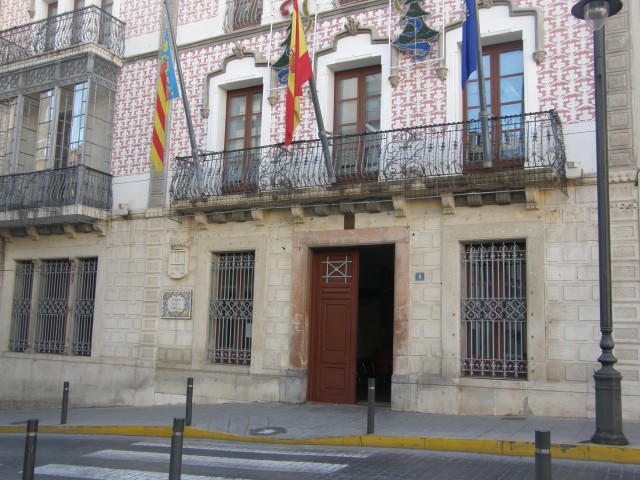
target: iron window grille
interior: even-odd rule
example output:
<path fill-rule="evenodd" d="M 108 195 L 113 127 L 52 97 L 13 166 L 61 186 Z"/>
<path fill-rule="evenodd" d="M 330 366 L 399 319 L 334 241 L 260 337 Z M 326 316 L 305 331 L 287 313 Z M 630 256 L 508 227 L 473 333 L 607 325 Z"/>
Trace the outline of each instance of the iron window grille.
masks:
<path fill-rule="evenodd" d="M 58 354 L 91 355 L 93 325 L 95 302 L 95 288 L 97 276 L 97 257 L 74 260 L 65 259 L 17 262 L 16 271 L 9 347 L 10 351 Z"/>
<path fill-rule="evenodd" d="M 209 326 L 208 359 L 214 363 L 229 364 L 250 365 L 251 357 L 255 256 L 254 252 L 215 253 L 212 263 L 212 282 L 209 311 Z"/>
<path fill-rule="evenodd" d="M 71 268 L 71 262 L 67 260 L 46 260 L 41 262 L 41 273 L 39 281 L 39 290 L 37 304 L 35 336 L 34 341 L 34 352 L 39 353 L 47 353 L 64 354 L 69 301 L 69 292 Z"/>
<path fill-rule="evenodd" d="M 74 325 L 73 340 L 71 346 L 72 353 L 76 355 L 85 356 L 91 356 L 93 324 L 95 307 L 95 299 L 98 258 L 88 258 L 86 259 L 80 259 L 78 263 L 76 293 L 74 303 Z"/>
<path fill-rule="evenodd" d="M 12 312 L 11 329 L 9 343 L 9 350 L 17 352 L 26 352 L 29 342 L 29 328 L 32 298 L 32 291 L 34 271 L 34 264 L 30 261 L 19 261 L 16 265 L 13 302 L 12 303 Z"/>
<path fill-rule="evenodd" d="M 463 375 L 471 377 L 484 377 L 514 379 L 527 379 L 527 349 L 526 334 L 527 330 L 526 283 L 526 251 L 525 244 L 521 242 L 504 243 L 484 243 L 465 245 L 462 255 L 464 279 L 462 287 L 463 291 L 461 306 L 463 353 L 461 368 Z"/>

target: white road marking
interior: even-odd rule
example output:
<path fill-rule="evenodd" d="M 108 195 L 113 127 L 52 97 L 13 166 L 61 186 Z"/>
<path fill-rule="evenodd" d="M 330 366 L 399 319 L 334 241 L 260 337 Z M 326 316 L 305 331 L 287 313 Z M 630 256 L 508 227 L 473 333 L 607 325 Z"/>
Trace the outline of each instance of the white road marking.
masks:
<path fill-rule="evenodd" d="M 182 455 L 183 464 L 229 468 L 257 470 L 282 471 L 312 473 L 333 473 L 345 468 L 346 464 L 266 460 L 261 460 L 241 458 L 229 458 L 189 455 Z M 170 457 L 169 453 L 145 452 L 134 452 L 108 449 L 84 455 L 84 457 L 131 461 L 141 461 L 169 463 Z"/>
<path fill-rule="evenodd" d="M 153 472 L 137 470 L 104 468 L 100 467 L 82 466 L 55 464 L 49 464 L 35 468 L 35 473 L 39 475 L 46 475 L 55 477 L 91 479 L 94 480 L 166 480 L 168 472 Z M 243 480 L 238 478 L 234 479 L 194 475 L 189 475 L 181 474 L 181 480 Z"/>
<path fill-rule="evenodd" d="M 346 453 L 338 451 L 325 450 L 322 452 L 298 449 L 296 450 L 284 450 L 280 448 L 276 449 L 262 449 L 251 446 L 231 446 L 209 445 L 205 443 L 200 443 L 185 441 L 183 447 L 195 450 L 203 450 L 236 452 L 278 455 L 297 456 L 326 457 L 353 458 L 367 458 L 371 455 L 367 453 Z M 163 442 L 144 441 L 133 444 L 137 446 L 162 447 L 170 448 L 170 442 Z"/>

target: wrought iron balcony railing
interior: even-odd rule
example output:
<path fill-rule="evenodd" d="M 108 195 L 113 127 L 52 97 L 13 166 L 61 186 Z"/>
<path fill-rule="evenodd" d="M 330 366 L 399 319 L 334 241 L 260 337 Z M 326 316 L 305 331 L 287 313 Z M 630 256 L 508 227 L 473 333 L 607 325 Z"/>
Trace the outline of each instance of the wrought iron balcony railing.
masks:
<path fill-rule="evenodd" d="M 260 25 L 262 17 L 263 5 L 263 0 L 226 0 L 227 5 L 227 9 L 225 21 L 225 30 L 228 32 L 250 27 Z"/>
<path fill-rule="evenodd" d="M 84 8 L 64 13 L 42 20 L 14 27 L 0 32 L 0 65 L 16 62 L 42 54 L 60 50 L 81 44 L 92 43 L 98 44 L 117 56 L 122 56 L 124 49 L 124 23 L 95 6 L 89 6 Z"/>
<path fill-rule="evenodd" d="M 111 209 L 111 175 L 82 165 L 77 166 L 53 170 L 45 170 L 37 172 L 0 176 L 0 212 L 53 207 L 62 207 L 72 205 L 80 205 L 105 210 Z"/>
<path fill-rule="evenodd" d="M 207 206 L 237 205 L 239 201 L 253 207 L 281 206 L 320 197 L 320 189 L 325 199 L 332 191 L 334 199 L 354 194 L 357 186 L 368 195 L 380 196 L 404 192 L 416 195 L 437 195 L 446 191 L 488 191 L 500 189 L 523 189 L 529 186 L 565 189 L 565 153 L 561 122 L 554 110 L 509 117 L 495 117 L 490 120 L 491 162 L 484 161 L 478 121 L 433 125 L 347 136 L 335 136 L 329 139 L 336 184 L 329 183 L 320 140 L 295 142 L 287 148 L 279 144 L 243 150 L 206 153 L 200 156 L 205 186 L 203 195 L 197 190 L 193 157 L 178 157 L 175 162 L 171 186 L 172 208 L 184 200 L 202 201 L 205 196 Z"/>

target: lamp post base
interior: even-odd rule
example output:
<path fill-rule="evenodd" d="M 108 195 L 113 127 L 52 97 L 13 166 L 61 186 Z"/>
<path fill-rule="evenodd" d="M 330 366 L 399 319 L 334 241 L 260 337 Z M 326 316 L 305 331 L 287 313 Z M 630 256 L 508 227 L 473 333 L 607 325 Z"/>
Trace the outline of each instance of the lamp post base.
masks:
<path fill-rule="evenodd" d="M 627 445 L 628 441 L 622 430 L 621 384 L 622 376 L 613 367 L 609 366 L 601 368 L 594 373 L 595 387 L 596 417 L 596 431 L 591 438 L 591 442 L 599 444 L 610 445 Z"/>

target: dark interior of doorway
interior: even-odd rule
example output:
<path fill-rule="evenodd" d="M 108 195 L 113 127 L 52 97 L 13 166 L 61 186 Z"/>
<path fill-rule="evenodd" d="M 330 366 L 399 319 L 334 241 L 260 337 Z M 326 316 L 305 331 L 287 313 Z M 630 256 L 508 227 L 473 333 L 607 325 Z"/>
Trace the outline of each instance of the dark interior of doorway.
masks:
<path fill-rule="evenodd" d="M 391 382 L 393 351 L 394 277 L 394 245 L 360 247 L 360 255 L 357 359 L 356 402 L 366 402 L 368 394 L 367 386 L 369 378 L 375 378 L 375 389 L 376 403 L 391 403 Z"/>

